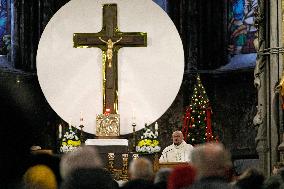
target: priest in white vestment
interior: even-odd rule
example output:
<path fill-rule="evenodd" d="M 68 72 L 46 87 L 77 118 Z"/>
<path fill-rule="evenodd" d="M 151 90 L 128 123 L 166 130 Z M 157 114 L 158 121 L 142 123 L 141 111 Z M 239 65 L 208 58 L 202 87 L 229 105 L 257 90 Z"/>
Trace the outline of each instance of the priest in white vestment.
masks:
<path fill-rule="evenodd" d="M 191 151 L 193 150 L 193 146 L 189 144 L 186 143 L 183 139 L 183 135 L 181 131 L 176 131 L 172 133 L 173 144 L 165 148 L 162 152 L 162 154 L 159 160 L 159 162 L 190 162 L 191 160 Z"/>

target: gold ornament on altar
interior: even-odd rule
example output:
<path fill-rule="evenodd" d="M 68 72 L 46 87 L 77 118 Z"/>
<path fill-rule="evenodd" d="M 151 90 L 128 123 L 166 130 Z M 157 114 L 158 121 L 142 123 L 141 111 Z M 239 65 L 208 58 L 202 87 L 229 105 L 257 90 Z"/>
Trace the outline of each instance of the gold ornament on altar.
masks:
<path fill-rule="evenodd" d="M 139 159 L 139 154 L 133 154 L 132 157 L 134 159 Z"/>
<path fill-rule="evenodd" d="M 120 126 L 119 128 L 120 123 L 119 114 L 98 114 L 96 118 L 96 135 L 99 136 L 119 136 L 120 132 Z"/>
<path fill-rule="evenodd" d="M 112 173 L 114 169 L 114 164 L 115 154 L 113 153 L 108 153 L 108 170 Z"/>
<path fill-rule="evenodd" d="M 122 154 L 123 165 L 122 172 L 121 176 L 120 177 L 121 180 L 128 180 L 128 154 Z"/>

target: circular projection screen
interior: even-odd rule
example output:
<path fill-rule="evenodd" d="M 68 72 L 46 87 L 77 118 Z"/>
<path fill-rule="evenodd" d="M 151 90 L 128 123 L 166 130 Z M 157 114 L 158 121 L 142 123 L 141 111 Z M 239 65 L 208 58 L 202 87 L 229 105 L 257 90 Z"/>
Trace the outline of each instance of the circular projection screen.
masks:
<path fill-rule="evenodd" d="M 143 128 L 145 123 L 150 124 L 156 121 L 170 107 L 178 92 L 183 78 L 184 64 L 184 56 L 182 43 L 179 35 L 174 25 L 168 16 L 160 7 L 150 0 L 76 0 L 72 0 L 64 6 L 51 18 L 42 35 L 39 44 L 37 54 L 37 72 L 40 85 L 43 92 L 49 104 L 60 117 L 67 122 L 77 127 L 80 122 L 80 114 L 84 119 L 84 131 L 94 134 L 96 126 L 96 115 L 103 113 L 102 51 L 98 48 L 73 48 L 73 33 L 98 33 L 102 28 L 102 10 L 103 4 L 113 3 L 117 3 L 117 21 L 119 30 L 123 32 L 147 32 L 147 47 L 127 47 L 121 48 L 118 52 L 118 85 L 120 124 L 120 134 L 126 134 L 132 132 L 132 122 L 134 116 L 138 131 Z"/>

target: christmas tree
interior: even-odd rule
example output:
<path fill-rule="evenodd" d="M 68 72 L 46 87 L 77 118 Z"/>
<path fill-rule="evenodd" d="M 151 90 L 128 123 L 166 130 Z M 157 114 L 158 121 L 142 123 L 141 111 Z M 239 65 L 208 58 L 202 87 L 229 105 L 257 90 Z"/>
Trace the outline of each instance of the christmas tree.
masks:
<path fill-rule="evenodd" d="M 182 130 L 184 137 L 185 141 L 188 141 L 186 142 L 194 145 L 194 144 L 198 144 L 208 142 L 215 140 L 213 136 L 211 124 L 211 116 L 212 112 L 206 92 L 201 82 L 200 77 L 198 74 L 196 84 L 194 85 L 194 89 L 189 106 L 187 108 L 185 113 L 183 126 Z"/>

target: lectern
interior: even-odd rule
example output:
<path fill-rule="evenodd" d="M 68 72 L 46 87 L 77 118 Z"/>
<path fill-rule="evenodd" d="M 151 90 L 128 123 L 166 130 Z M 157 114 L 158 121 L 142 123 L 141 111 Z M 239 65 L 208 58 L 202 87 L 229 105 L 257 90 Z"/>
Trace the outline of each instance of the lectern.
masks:
<path fill-rule="evenodd" d="M 162 168 L 173 168 L 179 165 L 186 165 L 189 163 L 185 162 L 166 162 L 164 163 L 159 163 L 159 169 Z"/>

